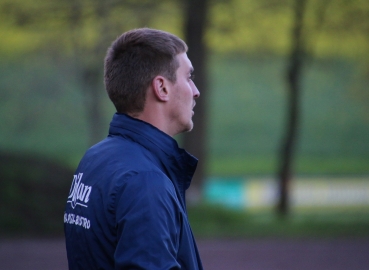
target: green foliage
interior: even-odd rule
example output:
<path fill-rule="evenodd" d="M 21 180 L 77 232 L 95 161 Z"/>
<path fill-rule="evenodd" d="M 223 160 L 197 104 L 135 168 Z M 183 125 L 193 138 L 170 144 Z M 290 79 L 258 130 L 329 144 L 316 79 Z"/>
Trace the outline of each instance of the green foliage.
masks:
<path fill-rule="evenodd" d="M 83 83 L 84 74 L 94 68 L 101 70 L 104 53 L 109 44 L 118 34 L 129 29 L 146 26 L 163 29 L 181 36 L 184 6 L 182 1 L 110 1 L 85 0 L 47 1 L 0 0 L 0 54 L 3 60 L 0 65 L 0 149 L 20 153 L 28 152 L 47 160 L 34 163 L 34 158 L 9 158 L 13 155 L 1 156 L 0 178 L 3 186 L 0 192 L 1 230 L 16 233 L 62 232 L 60 220 L 71 173 L 68 169 L 47 162 L 50 158 L 74 168 L 88 145 L 88 131 L 86 103 L 89 86 Z M 284 122 L 286 98 L 284 79 L 285 60 L 274 55 L 284 55 L 289 51 L 293 1 L 249 0 L 210 1 L 207 33 L 205 38 L 213 56 L 209 64 L 211 88 L 209 92 L 209 160 L 207 166 L 209 175 L 273 174 L 277 165 L 277 153 Z M 369 131 L 367 77 L 369 2 L 361 0 L 348 1 L 344 0 L 330 1 L 310 0 L 304 19 L 304 34 L 308 55 L 321 60 L 309 63 L 304 74 L 302 102 L 302 118 L 295 169 L 296 173 L 369 173 Z M 195 233 L 201 236 L 322 236 L 367 236 L 368 214 L 362 219 L 354 216 L 342 221 L 339 215 L 324 220 L 310 215 L 300 215 L 288 220 L 277 220 L 269 214 L 259 215 L 204 206 L 190 211 Z M 103 101 L 105 129 L 107 128 L 113 109 L 107 98 Z M 357 58 L 364 63 L 360 70 L 358 63 L 347 58 Z"/>
<path fill-rule="evenodd" d="M 183 1 L 154 0 L 126 1 L 71 0 L 65 1 L 48 0 L 32 1 L 10 0 L 0 0 L 0 14 L 2 18 L 0 22 L 0 32 L 3 41 L 0 46 L 0 52 L 15 54 L 21 52 L 28 52 L 40 49 L 47 49 L 55 52 L 72 53 L 76 50 L 93 58 L 99 53 L 104 52 L 109 43 L 120 33 L 129 29 L 146 26 L 166 30 L 182 36 L 185 6 Z M 228 1 L 209 1 L 209 14 L 207 31 L 205 38 L 210 49 L 217 53 L 228 53 L 233 52 L 286 54 L 290 48 L 290 32 L 292 28 L 292 11 L 294 2 L 290 0 L 232 0 Z M 369 10 L 368 1 L 362 0 L 345 1 L 309 0 L 304 18 L 304 28 L 305 42 L 309 53 L 321 57 L 334 56 L 361 57 L 366 55 L 369 47 L 367 30 L 369 22 L 368 18 Z"/>
<path fill-rule="evenodd" d="M 222 236 L 236 236 L 240 234 L 240 232 L 244 231 L 244 226 L 250 222 L 250 216 L 247 214 L 242 212 L 226 209 L 220 206 L 209 206 L 202 205 L 194 207 L 189 207 L 188 212 L 190 222 L 193 230 L 195 234 L 201 237 Z"/>
<path fill-rule="evenodd" d="M 87 134 L 86 115 L 83 96 L 80 89 L 80 85 L 73 74 L 73 68 L 52 62 L 41 56 L 33 58 L 10 62 L 0 65 L 0 79 L 1 83 L 0 90 L 0 110 L 1 114 L 0 129 L 0 148 L 7 151 L 33 153 L 39 156 L 50 157 L 74 166 L 88 146 L 86 139 Z"/>
<path fill-rule="evenodd" d="M 293 14 L 294 0 L 281 0 L 277 1 L 269 0 L 232 0 L 230 1 L 214 1 L 210 8 L 210 24 L 206 37 L 209 47 L 216 52 L 225 52 L 268 53 L 287 54 L 291 45 L 291 32 L 293 20 Z M 352 57 L 361 57 L 367 53 L 369 46 L 367 30 L 369 22 L 369 6 L 367 1 L 358 0 L 350 1 L 340 0 L 336 1 L 316 0 L 308 0 L 303 20 L 303 29 L 304 41 L 309 54 L 320 57 L 335 57 L 339 56 Z"/>
<path fill-rule="evenodd" d="M 89 131 L 87 121 L 88 97 L 96 96 L 84 79 L 94 66 L 101 73 L 103 55 L 112 39 L 119 33 L 131 28 L 143 26 L 156 27 L 181 35 L 183 2 L 177 1 L 109 1 L 83 0 L 62 2 L 58 1 L 18 1 L 0 0 L 0 26 L 3 43 L 0 48 L 5 60 L 13 53 L 12 63 L 4 61 L 1 66 L 1 96 L 0 147 L 9 150 L 29 151 L 56 158 L 74 166 L 88 145 L 86 137 L 95 133 Z M 276 155 L 284 126 L 286 98 L 284 79 L 285 60 L 271 55 L 284 54 L 289 50 L 293 0 L 276 1 L 233 0 L 229 1 L 210 1 L 209 23 L 206 38 L 210 49 L 216 53 L 209 64 L 211 89 L 209 93 L 209 142 L 210 160 L 207 165 L 209 174 L 273 173 L 277 164 Z M 366 63 L 360 71 L 357 62 L 324 60 L 310 63 L 304 74 L 302 102 L 302 122 L 300 126 L 297 159 L 297 172 L 304 173 L 338 172 L 342 173 L 367 172 L 366 164 L 368 155 L 368 102 L 366 72 Z M 364 62 L 368 43 L 367 29 L 369 8 L 366 1 L 325 1 L 309 0 L 305 16 L 304 33 L 308 54 L 323 57 L 334 55 L 338 60 L 352 55 L 360 56 Z M 52 55 L 50 60 L 40 59 L 40 54 L 33 56 L 30 61 L 21 60 L 22 53 L 43 49 L 42 55 Z M 113 110 L 107 99 L 103 103 L 105 128 Z"/>
<path fill-rule="evenodd" d="M 177 2 L 163 0 L 159 1 L 116 1 L 110 0 L 104 1 L 94 0 L 56 1 L 42 0 L 38 1 L 0 0 L 0 14 L 2 18 L 0 22 L 0 28 L 3 41 L 0 46 L 0 52 L 6 55 L 13 54 L 19 54 L 45 50 L 61 55 L 72 55 L 82 63 L 96 63 L 96 57 L 99 63 L 112 40 L 121 33 L 133 28 L 148 26 L 160 28 L 176 33 L 180 33 L 179 29 L 181 24 L 180 7 Z"/>
<path fill-rule="evenodd" d="M 337 211 L 330 209 L 323 210 L 320 212 L 305 212 L 293 213 L 290 217 L 283 219 L 276 216 L 270 212 L 265 210 L 256 210 L 253 212 L 247 212 L 243 210 L 232 210 L 221 207 L 223 206 L 205 205 L 189 207 L 188 212 L 191 225 L 196 237 L 210 238 L 221 237 L 235 237 L 256 238 L 267 237 L 300 238 L 326 238 L 349 237 L 369 237 L 369 232 L 367 229 L 369 225 L 369 209 L 341 209 Z"/>
<path fill-rule="evenodd" d="M 209 105 L 208 141 L 209 157 L 207 164 L 207 172 L 211 175 L 273 174 L 278 164 L 277 155 L 283 127 L 285 96 L 283 77 L 284 60 L 277 57 L 218 56 L 214 55 L 209 63 L 211 86 L 208 99 Z M 88 146 L 87 114 L 81 85 L 67 59 L 57 62 L 40 56 L 19 62 L 14 61 L 0 64 L 0 148 L 10 151 L 24 151 L 59 160 L 74 168 Z M 298 146 L 295 167 L 295 173 L 368 173 L 369 146 L 367 142 L 369 135 L 369 123 L 365 98 L 366 88 L 357 86 L 365 86 L 366 79 L 358 76 L 358 68 L 355 62 L 326 60 L 313 62 L 305 71 L 302 100 L 302 120 L 299 130 Z M 105 136 L 114 109 L 101 87 L 103 93 L 104 117 L 103 136 Z"/>
<path fill-rule="evenodd" d="M 283 59 L 276 57 L 247 57 L 238 55 L 234 57 L 214 57 L 210 63 L 211 77 L 209 137 L 210 152 L 209 173 L 216 175 L 240 175 L 250 173 L 273 173 L 278 163 L 277 157 L 278 149 L 284 125 L 285 104 L 286 94 L 284 88 L 283 74 L 285 67 Z M 354 92 L 350 89 L 355 85 L 366 82 L 365 76 L 359 79 L 356 74 L 358 68 L 354 62 L 333 60 L 314 61 L 304 70 L 301 102 L 302 106 L 301 121 L 298 132 L 296 168 L 295 173 L 368 173 L 369 144 L 368 146 L 369 128 L 366 106 L 358 97 L 367 92 L 363 87 Z"/>
<path fill-rule="evenodd" d="M 52 161 L 30 155 L 19 155 L 12 153 L 0 153 L 0 177 L 2 185 L 0 192 L 0 236 L 19 235 L 31 236 L 32 235 L 61 235 L 63 232 L 63 226 L 62 219 L 64 206 L 72 178 L 73 172 L 67 168 L 63 167 Z"/>

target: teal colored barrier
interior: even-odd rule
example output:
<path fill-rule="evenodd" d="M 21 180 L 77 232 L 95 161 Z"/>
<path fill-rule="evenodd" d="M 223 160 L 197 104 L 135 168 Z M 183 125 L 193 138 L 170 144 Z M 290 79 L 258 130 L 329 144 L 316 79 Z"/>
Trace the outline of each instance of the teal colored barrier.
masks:
<path fill-rule="evenodd" d="M 244 189 L 245 181 L 241 178 L 232 178 L 225 180 L 221 178 L 209 178 L 204 187 L 205 196 L 205 200 L 210 203 L 216 204 L 220 204 L 229 207 L 236 208 L 240 208 L 244 207 L 246 200 Z"/>

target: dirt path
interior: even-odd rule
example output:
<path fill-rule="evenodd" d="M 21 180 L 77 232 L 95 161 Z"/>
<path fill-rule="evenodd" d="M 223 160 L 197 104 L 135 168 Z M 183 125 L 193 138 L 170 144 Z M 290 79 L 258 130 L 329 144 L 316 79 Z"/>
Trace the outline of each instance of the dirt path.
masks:
<path fill-rule="evenodd" d="M 266 240 L 199 240 L 198 244 L 205 270 L 237 270 L 241 269 L 264 270 L 297 270 L 331 270 L 345 270 L 350 269 L 361 270 L 365 270 L 369 269 L 369 239 L 313 240 Z M 39 240 L 35 240 L 0 240 L 0 270 L 36 270 L 40 269 L 45 270 L 63 270 L 67 269 L 66 255 L 63 239 Z"/>

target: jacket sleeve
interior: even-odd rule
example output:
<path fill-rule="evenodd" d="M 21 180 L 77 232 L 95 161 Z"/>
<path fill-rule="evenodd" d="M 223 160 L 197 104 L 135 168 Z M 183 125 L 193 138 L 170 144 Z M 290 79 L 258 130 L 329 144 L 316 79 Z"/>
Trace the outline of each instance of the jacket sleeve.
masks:
<path fill-rule="evenodd" d="M 132 175 L 124 180 L 116 199 L 116 206 L 117 246 L 114 256 L 115 264 L 115 269 L 180 269 L 180 265 L 177 260 L 177 254 L 179 242 L 180 224 L 180 213 L 178 201 L 173 184 L 164 174 L 157 172 L 145 172 Z"/>

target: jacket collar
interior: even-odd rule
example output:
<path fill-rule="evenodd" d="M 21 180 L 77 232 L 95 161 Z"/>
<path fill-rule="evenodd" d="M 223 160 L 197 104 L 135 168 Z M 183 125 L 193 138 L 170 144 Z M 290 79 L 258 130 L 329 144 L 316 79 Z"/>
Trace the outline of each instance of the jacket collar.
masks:
<path fill-rule="evenodd" d="M 191 180 L 196 169 L 198 160 L 193 156 L 178 146 L 177 142 L 173 138 L 152 125 L 148 123 L 135 118 L 133 118 L 125 114 L 116 113 L 113 118 L 110 124 L 109 134 L 114 135 L 119 135 L 124 137 L 128 137 L 132 140 L 137 142 L 154 153 L 160 161 L 161 165 L 165 167 L 166 172 L 171 179 L 175 181 L 184 200 L 184 191 L 190 186 Z"/>

